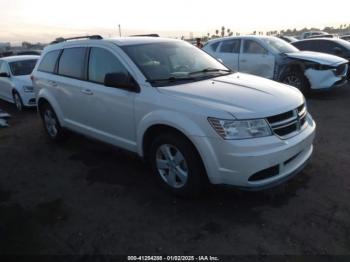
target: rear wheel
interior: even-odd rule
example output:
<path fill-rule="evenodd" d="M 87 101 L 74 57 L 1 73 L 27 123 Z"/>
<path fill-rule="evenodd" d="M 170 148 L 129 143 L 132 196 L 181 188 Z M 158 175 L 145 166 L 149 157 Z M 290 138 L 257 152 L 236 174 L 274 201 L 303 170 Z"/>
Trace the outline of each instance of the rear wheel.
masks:
<path fill-rule="evenodd" d="M 308 93 L 310 89 L 310 85 L 307 79 L 301 71 L 302 70 L 296 69 L 292 69 L 285 73 L 281 78 L 281 82 L 294 87 L 298 88 L 302 93 L 306 94 Z"/>
<path fill-rule="evenodd" d="M 172 133 L 159 135 L 153 142 L 150 147 L 149 154 L 149 160 L 152 170 L 160 184 L 169 191 L 177 195 L 182 196 L 190 197 L 198 195 L 202 190 L 205 183 L 205 171 L 199 155 L 193 145 L 184 137 L 178 134 Z"/>
<path fill-rule="evenodd" d="M 14 91 L 13 96 L 13 100 L 16 107 L 18 111 L 23 111 L 23 107 L 24 108 L 22 100 L 18 92 L 16 91 Z"/>
<path fill-rule="evenodd" d="M 61 127 L 57 117 L 54 111 L 50 105 L 46 103 L 40 107 L 40 112 L 46 132 L 51 139 L 55 141 L 61 141 L 65 139 L 66 138 L 66 134 L 65 130 Z"/>

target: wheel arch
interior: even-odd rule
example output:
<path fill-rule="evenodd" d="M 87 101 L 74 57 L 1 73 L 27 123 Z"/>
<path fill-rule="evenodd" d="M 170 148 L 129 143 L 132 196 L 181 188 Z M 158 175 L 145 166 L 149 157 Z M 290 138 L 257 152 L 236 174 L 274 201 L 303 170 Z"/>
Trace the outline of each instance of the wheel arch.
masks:
<path fill-rule="evenodd" d="M 44 104 L 46 103 L 50 105 L 53 109 L 62 127 L 64 125 L 63 116 L 63 114 L 58 104 L 54 98 L 47 92 L 43 91 L 45 92 L 39 93 L 39 95 L 37 97 L 37 109 L 40 115 L 41 113 L 41 111 L 40 111 L 43 105 Z"/>
<path fill-rule="evenodd" d="M 144 132 L 141 145 L 142 145 L 142 155 L 144 159 L 148 160 L 148 153 L 151 146 L 152 142 L 157 136 L 157 135 L 167 133 L 172 133 L 180 136 L 191 144 L 198 155 L 201 164 L 203 169 L 205 172 L 205 180 L 206 178 L 209 182 L 209 178 L 207 172 L 207 167 L 205 164 L 204 159 L 200 151 L 193 140 L 187 135 L 182 131 L 175 127 L 168 124 L 155 124 L 153 125 L 148 127 L 146 131 Z"/>
<path fill-rule="evenodd" d="M 287 63 L 281 71 L 279 75 L 279 81 L 282 81 L 282 79 L 286 73 L 293 71 L 293 70 L 297 70 L 301 72 L 305 77 L 305 72 L 304 74 L 305 69 L 305 65 L 303 63 L 296 61 L 293 62 L 288 64 Z"/>

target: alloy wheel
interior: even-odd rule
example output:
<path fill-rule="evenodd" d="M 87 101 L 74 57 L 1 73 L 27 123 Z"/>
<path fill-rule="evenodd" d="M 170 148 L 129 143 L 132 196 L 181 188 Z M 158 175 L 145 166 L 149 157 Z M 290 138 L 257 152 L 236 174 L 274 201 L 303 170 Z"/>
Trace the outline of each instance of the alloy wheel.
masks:
<path fill-rule="evenodd" d="M 48 109 L 47 109 L 44 114 L 44 120 L 46 129 L 48 133 L 52 138 L 56 137 L 58 133 L 57 122 L 55 117 L 52 111 Z"/>
<path fill-rule="evenodd" d="M 283 83 L 293 86 L 299 89 L 301 88 L 302 84 L 302 83 L 299 77 L 298 77 L 294 75 L 289 75 L 284 79 Z"/>
<path fill-rule="evenodd" d="M 188 177 L 188 166 L 185 158 L 178 148 L 172 145 L 167 144 L 163 144 L 157 149 L 156 156 L 156 166 L 161 177 L 168 185 L 174 188 L 179 188 L 183 187 L 187 183 Z"/>
<path fill-rule="evenodd" d="M 15 93 L 14 96 L 14 100 L 16 108 L 20 111 L 22 111 L 23 108 L 21 99 L 17 93 Z"/>

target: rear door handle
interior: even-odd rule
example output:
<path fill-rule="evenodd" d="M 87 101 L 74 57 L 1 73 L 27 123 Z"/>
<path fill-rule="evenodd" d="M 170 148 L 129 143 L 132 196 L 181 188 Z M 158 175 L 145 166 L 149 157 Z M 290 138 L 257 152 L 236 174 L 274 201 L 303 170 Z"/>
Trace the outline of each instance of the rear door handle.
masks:
<path fill-rule="evenodd" d="M 244 63 L 248 61 L 244 59 L 243 59 L 242 59 L 239 61 Z"/>
<path fill-rule="evenodd" d="M 93 95 L 93 92 L 89 89 L 83 89 L 80 91 L 84 94 L 89 95 Z"/>

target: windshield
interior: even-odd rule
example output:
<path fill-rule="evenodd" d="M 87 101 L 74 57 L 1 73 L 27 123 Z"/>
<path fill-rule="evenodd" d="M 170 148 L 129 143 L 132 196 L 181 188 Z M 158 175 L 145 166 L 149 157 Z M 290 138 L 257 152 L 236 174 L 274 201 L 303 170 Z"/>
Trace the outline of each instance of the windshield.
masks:
<path fill-rule="evenodd" d="M 335 39 L 333 40 L 347 49 L 350 50 L 350 42 L 347 41 L 342 39 Z"/>
<path fill-rule="evenodd" d="M 9 64 L 12 74 L 12 75 L 17 76 L 23 75 L 27 75 L 31 74 L 36 64 L 37 60 L 35 59 L 31 60 L 26 60 L 11 62 Z"/>
<path fill-rule="evenodd" d="M 195 47 L 185 42 L 164 42 L 126 46 L 123 49 L 143 73 L 149 82 L 153 85 L 158 81 L 157 85 L 177 84 L 182 81 L 196 81 L 221 75 L 230 73 L 230 70 L 215 59 L 196 47 Z"/>
<path fill-rule="evenodd" d="M 276 38 L 270 37 L 272 38 L 263 38 L 262 40 L 274 50 L 275 52 L 280 53 L 291 53 L 300 51 L 297 48 L 283 40 Z"/>

